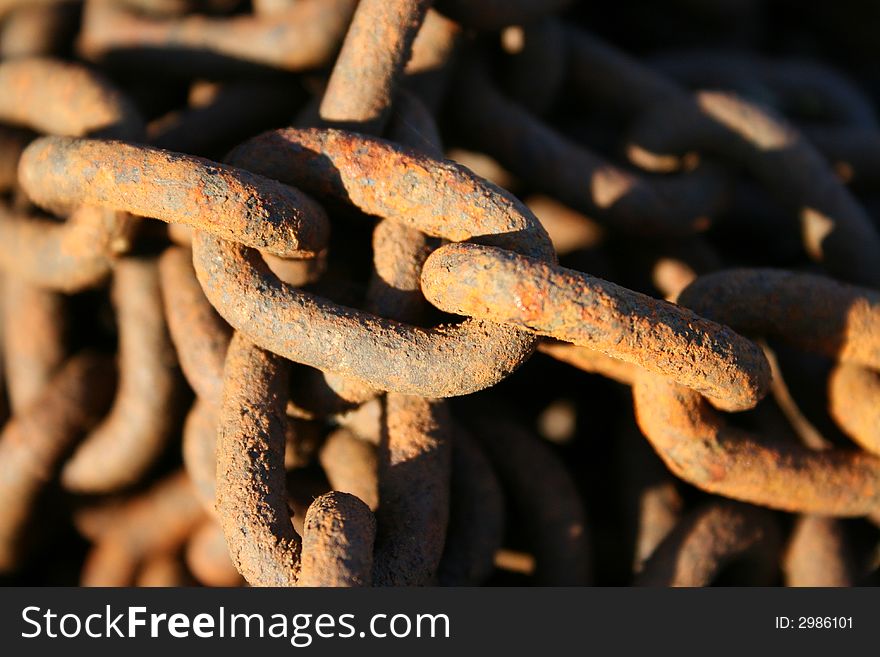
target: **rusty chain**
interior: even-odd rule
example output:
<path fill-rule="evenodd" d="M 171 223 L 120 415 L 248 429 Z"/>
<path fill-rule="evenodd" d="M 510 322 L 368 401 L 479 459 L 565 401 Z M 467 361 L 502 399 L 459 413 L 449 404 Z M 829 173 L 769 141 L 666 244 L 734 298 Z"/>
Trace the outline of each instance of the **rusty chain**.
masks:
<path fill-rule="evenodd" d="M 14 582 L 122 586 L 457 586 L 481 584 L 703 586 L 715 583 L 845 586 L 877 581 L 880 502 L 880 236 L 877 225 L 880 142 L 871 89 L 853 60 L 742 48 L 736 30 L 718 26 L 722 45 L 685 49 L 672 38 L 648 49 L 583 3 L 479 0 L 0 0 L 0 246 L 3 428 L 0 437 L 0 577 Z"/>

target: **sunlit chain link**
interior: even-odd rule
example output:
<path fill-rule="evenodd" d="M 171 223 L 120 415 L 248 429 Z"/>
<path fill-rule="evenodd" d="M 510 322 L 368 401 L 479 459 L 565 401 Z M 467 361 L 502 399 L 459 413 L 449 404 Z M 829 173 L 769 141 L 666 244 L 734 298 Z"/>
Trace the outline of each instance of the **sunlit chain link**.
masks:
<path fill-rule="evenodd" d="M 768 440 L 730 425 L 697 394 L 653 375 L 638 374 L 634 388 L 636 413 L 643 432 L 673 472 L 696 486 L 718 494 L 774 508 L 827 515 L 856 516 L 873 512 L 880 503 L 880 459 L 863 452 L 838 448 L 816 452 L 800 445 Z M 803 348 L 825 352 L 842 361 L 876 368 L 878 322 L 876 293 L 817 277 L 771 270 L 737 270 L 701 277 L 680 295 L 680 302 L 718 320 L 727 321 L 746 334 L 779 336 Z"/>
<path fill-rule="evenodd" d="M 595 349 L 620 360 L 632 362 L 701 392 L 725 409 L 734 410 L 753 407 L 766 392 L 769 381 L 769 369 L 759 347 L 722 325 L 707 321 L 683 308 L 639 294 L 582 273 L 547 264 L 496 248 L 469 244 L 443 246 L 429 257 L 422 274 L 422 286 L 428 299 L 445 311 L 521 326 L 538 333 Z"/>
<path fill-rule="evenodd" d="M 390 395 L 385 411 L 387 432 L 378 452 L 378 525 L 356 497 L 347 506 L 336 503 L 351 497 L 333 493 L 310 505 L 303 530 L 301 559 L 295 554 L 265 552 L 267 545 L 251 541 L 238 548 L 237 565 L 252 584 L 272 584 L 254 571 L 252 561 L 271 559 L 286 583 L 340 585 L 365 584 L 425 584 L 434 581 L 443 546 L 449 506 L 449 448 L 448 423 L 438 419 L 446 410 L 437 403 Z M 340 95 L 340 86 L 351 73 L 363 50 L 376 42 L 368 30 L 376 26 L 387 26 L 391 40 L 405 54 L 427 8 L 427 3 L 402 2 L 399 7 L 367 2 L 359 6 L 320 110 L 329 119 L 352 121 L 367 129 L 368 123 L 381 124 L 389 108 L 392 83 L 406 61 L 394 50 L 376 55 L 376 67 L 352 96 Z M 244 429 L 238 440 L 248 443 L 248 430 L 225 416 L 221 420 L 221 434 L 230 436 L 219 451 L 218 470 L 227 470 L 237 430 Z M 231 510 L 222 504 L 230 493 L 230 480 L 221 478 L 218 491 L 222 521 L 229 540 L 238 545 L 241 517 L 227 517 Z M 250 518 L 244 521 L 260 526 L 269 521 L 270 541 L 297 541 L 289 526 L 259 518 Z M 409 234 L 402 235 L 402 246 L 423 250 L 423 237 L 413 229 L 402 226 Z M 325 537 L 320 531 L 325 524 L 343 528 L 343 536 Z M 230 378 L 238 373 L 226 367 L 226 389 L 235 384 Z M 250 505 L 250 514 L 260 514 L 260 505 Z M 387 302 L 379 302 L 379 311 L 388 311 Z M 250 447 L 248 454 L 261 453 Z"/>
<path fill-rule="evenodd" d="M 19 166 L 20 183 L 35 202 L 49 209 L 68 209 L 82 204 L 97 205 L 171 222 L 177 222 L 214 231 L 220 235 L 281 256 L 313 254 L 325 245 L 328 221 L 321 207 L 293 188 L 243 170 L 194 157 L 121 142 L 43 136 L 24 149 Z"/>
<path fill-rule="evenodd" d="M 257 344 L 300 363 L 359 379 L 378 389 L 435 397 L 461 395 L 490 386 L 514 371 L 532 351 L 533 339 L 522 331 L 472 319 L 454 326 L 422 329 L 345 308 L 278 282 L 254 252 L 201 232 L 194 241 L 194 259 L 199 280 L 213 305 L 234 328 L 243 332 Z M 516 199 L 452 163 L 434 160 L 380 140 L 337 131 L 286 129 L 254 138 L 230 154 L 231 163 L 283 179 L 315 196 L 351 204 L 366 213 L 404 222 L 430 235 L 458 241 L 474 238 L 546 259 L 553 258 L 551 245 L 536 218 Z"/>

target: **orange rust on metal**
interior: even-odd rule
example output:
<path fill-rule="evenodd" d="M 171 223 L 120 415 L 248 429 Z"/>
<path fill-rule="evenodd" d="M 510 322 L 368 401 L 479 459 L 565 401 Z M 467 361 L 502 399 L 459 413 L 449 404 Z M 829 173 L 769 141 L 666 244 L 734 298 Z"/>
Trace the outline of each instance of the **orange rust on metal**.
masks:
<path fill-rule="evenodd" d="M 356 0 L 303 0 L 293 3 L 287 10 L 260 16 L 247 15 L 216 17 L 193 15 L 164 19 L 143 16 L 119 6 L 114 0 L 90 0 L 87 4 L 79 40 L 79 51 L 87 57 L 113 64 L 115 60 L 143 66 L 169 74 L 210 74 L 252 71 L 245 64 L 296 71 L 318 68 L 329 63 L 337 51 L 356 5 Z"/>
<path fill-rule="evenodd" d="M 287 366 L 282 359 L 253 345 L 241 333 L 235 333 L 228 351 L 224 377 L 224 393 L 217 447 L 217 509 L 233 561 L 248 583 L 257 586 L 295 586 L 300 576 L 303 544 L 314 550 L 326 547 L 332 538 L 325 535 L 327 524 L 339 524 L 348 538 L 345 559 L 322 560 L 326 554 L 307 555 L 302 562 L 322 565 L 323 577 L 353 585 L 362 583 L 362 564 L 370 563 L 373 538 L 369 532 L 371 515 L 366 505 L 349 503 L 341 498 L 316 511 L 315 523 L 305 525 L 303 540 L 295 532 L 287 503 L 284 467 L 284 436 Z M 311 570 L 307 578 L 316 577 Z"/>
<path fill-rule="evenodd" d="M 707 504 L 686 516 L 658 547 L 654 554 L 648 559 L 636 580 L 636 586 L 656 586 L 691 587 L 708 586 L 730 563 L 741 560 L 752 560 L 761 572 L 765 585 L 775 573 L 780 540 L 778 527 L 772 514 L 767 510 L 727 501 L 720 501 Z"/>
<path fill-rule="evenodd" d="M 217 445 L 217 509 L 233 562 L 249 584 L 265 586 L 294 586 L 299 572 L 301 543 L 293 528 L 287 503 L 283 461 L 284 439 L 284 393 L 286 389 L 287 365 L 278 357 L 250 344 L 244 336 L 236 332 L 232 339 L 225 364 L 224 391 Z"/>
<path fill-rule="evenodd" d="M 381 219 L 373 231 L 373 265 L 365 302 L 365 309 L 382 317 L 403 322 L 417 322 L 423 317 L 426 304 L 419 285 L 421 269 L 431 247 L 430 240 L 424 233 L 413 227 L 391 219 Z M 443 156 L 436 123 L 422 103 L 409 93 L 401 89 L 397 93 L 396 100 L 387 131 L 392 138 L 402 144 L 436 158 Z M 325 373 L 327 384 L 342 398 L 358 405 L 378 395 L 374 387 L 352 379 L 345 379 L 333 373 Z"/>
<path fill-rule="evenodd" d="M 385 140 L 332 129 L 304 129 L 286 128 L 260 135 L 235 148 L 227 159 L 230 163 L 294 186 L 319 199 L 349 204 L 368 214 L 403 222 L 433 236 L 455 241 L 472 239 L 547 260 L 555 257 L 546 233 L 529 209 L 511 194 L 478 177 L 465 168 L 448 161 L 438 160 Z"/>
<path fill-rule="evenodd" d="M 682 385 L 698 390 L 726 409 L 739 410 L 753 407 L 764 395 L 769 387 L 770 371 L 760 348 L 727 327 L 704 319 L 685 308 L 638 293 L 597 278 L 500 249 L 473 244 L 450 244 L 439 248 L 428 257 L 422 272 L 422 290 L 430 302 L 444 311 L 517 326 L 534 332 L 595 349 L 615 358 L 638 365 L 646 370 L 669 377 Z"/>
<path fill-rule="evenodd" d="M 320 108 L 320 116 L 324 122 L 341 127 L 351 127 L 365 133 L 380 133 L 390 111 L 398 80 L 410 56 L 413 41 L 433 0 L 361 0 L 358 4 L 325 91 Z"/>
<path fill-rule="evenodd" d="M 429 238 L 416 228 L 391 219 L 381 219 L 373 231 L 373 268 L 366 297 L 365 309 L 382 317 L 403 322 L 416 322 L 422 318 L 426 304 L 419 288 L 419 278 L 422 266 L 430 250 Z M 419 100 L 403 89 L 398 89 L 387 132 L 395 141 L 436 158 L 442 157 L 440 139 L 434 119 Z M 342 399 L 358 405 L 378 395 L 374 387 L 354 379 L 347 379 L 333 373 L 324 373 L 327 384 Z M 355 121 L 361 133 L 380 126 L 387 117 L 383 114 L 382 121 Z M 392 88 L 399 70 L 388 69 L 387 85 Z M 324 99 L 332 109 L 338 99 L 325 94 Z"/>
<path fill-rule="evenodd" d="M 798 517 L 784 554 L 782 566 L 786 586 L 797 587 L 847 587 L 855 584 L 854 567 L 852 556 L 849 551 L 845 528 L 839 519 L 820 516 L 808 515 Z"/>
<path fill-rule="evenodd" d="M 257 253 L 244 247 L 198 232 L 193 241 L 196 272 L 208 298 L 231 325 L 265 348 L 298 362 L 360 380 L 373 387 L 408 394 L 444 397 L 466 394 L 493 385 L 514 371 L 530 354 L 533 338 L 520 330 L 471 319 L 457 325 L 423 329 L 381 318 L 332 303 L 322 298 L 284 285 L 273 276 Z M 260 290 L 272 290 L 269 297 Z"/>
<path fill-rule="evenodd" d="M 445 402 L 392 393 L 385 397 L 384 419 L 378 453 L 379 471 L 379 507 L 377 513 L 378 524 L 373 573 L 374 584 L 380 586 L 417 586 L 435 583 L 438 566 L 442 555 L 448 519 L 451 458 L 450 420 Z"/>
<path fill-rule="evenodd" d="M 24 549 L 29 523 L 35 519 L 33 515 L 39 494 L 53 481 L 64 458 L 77 439 L 97 421 L 108 406 L 112 392 L 112 368 L 105 358 L 90 354 L 80 354 L 70 358 L 29 405 L 17 412 L 0 433 L 0 499 L 4 500 L 0 513 L 0 572 L 8 573 L 19 566 L 25 555 Z"/>
<path fill-rule="evenodd" d="M 102 422 L 83 442 L 65 465 L 62 474 L 62 483 L 69 491 L 102 493 L 114 491 L 134 484 L 155 464 L 171 437 L 176 425 L 175 401 L 179 391 L 176 361 L 165 323 L 156 258 L 129 257 L 120 260 L 115 269 L 112 291 L 112 299 L 116 308 L 119 333 L 119 386 L 112 410 Z"/>
<path fill-rule="evenodd" d="M 371 584 L 374 557 L 372 547 L 376 532 L 376 520 L 369 508 L 357 497 L 346 492 L 333 491 L 316 498 L 309 507 L 305 518 L 301 564 L 298 586 L 319 587 L 342 587 L 365 586 Z"/>
<path fill-rule="evenodd" d="M 829 412 L 839 427 L 855 442 L 867 451 L 880 455 L 880 372 L 853 364 L 842 363 L 837 365 L 832 372 L 828 382 Z"/>
<path fill-rule="evenodd" d="M 103 206 L 169 222 L 179 222 L 283 256 L 314 254 L 322 248 L 327 238 L 327 218 L 321 207 L 296 189 L 245 171 L 200 158 L 122 142 L 54 137 L 43 137 L 31 143 L 20 159 L 19 176 L 21 184 L 35 202 L 52 210 L 85 204 Z"/>
<path fill-rule="evenodd" d="M 101 76 L 80 65 L 47 58 L 24 58 L 4 61 L 0 65 L 0 121 L 28 127 L 40 132 L 80 137 L 99 136 L 127 139 L 141 139 L 144 129 L 142 120 L 134 105 Z"/>
<path fill-rule="evenodd" d="M 149 586 L 246 583 L 298 585 L 587 583 L 593 557 L 599 584 L 628 583 L 655 551 L 645 575 L 678 584 L 850 584 L 880 577 L 869 523 L 880 524 L 878 299 L 876 292 L 798 273 L 819 267 L 869 286 L 880 281 L 878 230 L 865 220 L 877 207 L 879 123 L 863 66 L 869 12 L 806 9 L 780 32 L 788 53 L 834 52 L 834 66 L 770 57 L 765 43 L 734 56 L 711 50 L 657 56 L 650 22 L 557 0 L 249 0 L 0 0 L 0 56 L 0 98 L 0 272 L 11 293 L 2 295 L 0 417 L 17 443 L 14 457 L 0 460 L 6 483 L 25 492 L 0 497 L 0 556 L 13 554 L 12 583 L 55 583 L 80 568 L 83 583 Z M 65 355 L 119 350 L 121 385 L 106 423 L 136 425 L 100 453 L 132 460 L 124 490 L 107 495 L 72 495 L 55 483 L 80 436 L 101 423 L 98 409 L 70 435 L 61 430 L 83 416 L 75 395 L 56 400 L 61 412 L 36 408 L 66 372 Z M 739 43 L 766 19 L 751 1 L 699 7 L 690 2 L 667 8 L 665 41 Z M 139 334 L 112 318 L 131 253 L 162 262 Z M 181 445 L 146 470 L 155 441 L 143 438 L 158 421 L 182 437 L 184 469 L 159 484 Z M 174 350 L 195 395 L 180 387 L 159 404 L 144 375 L 175 368 Z M 108 364 L 76 385 L 78 397 L 112 391 L 116 373 Z M 628 385 L 632 391 L 538 358 L 506 381 L 537 347 L 549 356 Z M 771 399 L 733 418 L 715 410 L 754 406 L 768 378 L 760 353 L 739 335 L 755 340 L 770 361 Z M 137 367 L 125 336 L 165 332 L 171 335 L 143 350 Z M 65 545 L 67 521 L 94 547 L 83 565 L 79 548 Z M 153 406 L 153 413 L 121 412 L 124 390 Z M 725 496 L 804 515 L 794 518 L 721 500 Z M 424 274 L 442 308 L 429 305 L 421 288 L 424 262 L 437 249 Z M 777 550 L 776 523 L 795 526 L 785 551 Z M 583 505 L 589 503 L 597 550 L 591 554 Z M 538 336 L 545 333 L 604 348 L 606 353 Z M 708 83 L 756 100 L 698 91 Z M 786 268 L 709 274 L 740 265 Z M 20 467 L 32 449 L 50 464 Z M 443 139 L 465 166 L 444 162 Z M 615 39 L 610 46 L 583 30 L 586 25 Z M 439 401 L 497 385 L 477 398 Z M 633 396 L 646 441 L 630 412 Z M 635 293 L 676 299 L 675 307 Z M 340 225 L 330 241 L 328 216 Z"/>
<path fill-rule="evenodd" d="M 431 249 L 429 238 L 418 229 L 390 219 L 384 219 L 377 223 L 373 233 L 373 259 L 374 267 L 367 292 L 366 309 L 381 316 L 403 322 L 415 322 L 422 318 L 425 307 L 424 297 L 421 293 L 419 280 L 422 267 Z M 442 157 L 442 148 L 436 124 L 426 107 L 414 96 L 402 90 L 398 94 L 388 128 L 389 136 L 397 142 L 436 158 Z"/>
<path fill-rule="evenodd" d="M 147 490 L 128 501 L 120 510 L 111 528 L 103 535 L 87 556 L 81 575 L 80 584 L 84 586 L 132 586 L 141 565 L 153 555 L 170 553 L 182 548 L 192 532 L 204 520 L 204 511 L 192 490 L 190 482 L 183 472 L 177 472 L 162 479 Z"/>
<path fill-rule="evenodd" d="M 699 488 L 719 495 L 784 511 L 842 516 L 861 516 L 876 510 L 880 504 L 880 458 L 857 451 L 842 449 L 815 451 L 801 445 L 772 441 L 731 426 L 696 392 L 682 387 L 655 375 L 645 373 L 639 376 L 633 389 L 637 420 L 643 433 L 673 473 Z"/>
<path fill-rule="evenodd" d="M 880 370 L 880 292 L 850 285 L 820 276 L 774 269 L 734 269 L 701 276 L 680 294 L 678 302 L 707 318 L 725 324 L 746 335 L 755 336 L 778 337 L 797 347 L 831 356 L 838 360 Z"/>
<path fill-rule="evenodd" d="M 471 319 L 455 326 L 424 330 L 355 311 L 280 284 L 248 250 L 201 233 L 194 240 L 194 259 L 199 279 L 209 298 L 228 322 L 262 346 L 298 362 L 367 382 L 374 387 L 403 393 L 440 397 L 462 394 L 490 386 L 517 368 L 530 351 L 534 340 L 519 330 Z M 365 212 L 408 223 L 431 235 L 457 240 L 474 238 L 548 259 L 553 257 L 548 238 L 533 215 L 516 199 L 449 162 L 440 162 L 379 140 L 334 130 L 285 130 L 265 134 L 242 145 L 229 157 L 231 162 L 288 180 L 295 177 L 298 185 L 317 195 L 350 202 Z M 274 287 L 272 303 L 254 290 Z M 438 362 L 456 372 L 454 381 L 437 367 Z M 234 298 L 246 300 L 244 304 L 223 302 Z"/>
<path fill-rule="evenodd" d="M 2 345 L 5 382 L 10 408 L 13 414 L 26 409 L 40 394 L 66 360 L 66 331 L 68 323 L 65 300 L 61 295 L 25 282 L 13 274 L 7 274 L 3 280 Z"/>

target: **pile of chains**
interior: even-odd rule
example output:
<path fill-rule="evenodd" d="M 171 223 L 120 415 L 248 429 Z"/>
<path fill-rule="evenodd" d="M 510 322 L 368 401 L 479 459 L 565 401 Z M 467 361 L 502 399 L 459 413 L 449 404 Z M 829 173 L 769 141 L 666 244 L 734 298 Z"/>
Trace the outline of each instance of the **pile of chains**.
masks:
<path fill-rule="evenodd" d="M 603 15 L 600 3 L 553 0 L 0 0 L 0 270 L 2 274 L 2 434 L 0 438 L 0 576 L 24 584 L 268 586 L 653 585 L 766 584 L 843 586 L 878 582 L 880 570 L 880 259 L 880 132 L 863 57 L 871 9 L 844 2 L 838 15 L 776 1 L 632 2 Z"/>

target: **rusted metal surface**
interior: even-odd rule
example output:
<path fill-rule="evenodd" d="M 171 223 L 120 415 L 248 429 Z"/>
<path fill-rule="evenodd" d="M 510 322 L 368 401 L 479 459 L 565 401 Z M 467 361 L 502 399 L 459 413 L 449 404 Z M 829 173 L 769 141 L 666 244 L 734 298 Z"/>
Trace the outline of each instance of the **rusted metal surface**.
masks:
<path fill-rule="evenodd" d="M 424 330 L 344 308 L 278 283 L 271 309 L 223 304 L 223 298 L 241 297 L 260 303 L 260 298 L 245 291 L 274 281 L 252 252 L 202 233 L 194 237 L 195 268 L 205 291 L 227 321 L 262 346 L 305 364 L 370 382 L 374 387 L 409 394 L 443 397 L 479 390 L 501 379 L 519 366 L 532 347 L 533 340 L 518 330 L 472 319 L 452 327 Z M 550 245 L 541 226 L 523 205 L 460 168 L 397 148 L 388 143 L 341 132 L 292 129 L 264 135 L 241 146 L 229 157 L 232 162 L 278 175 L 317 196 L 348 200 L 361 210 L 413 225 L 436 237 L 461 240 L 480 234 L 481 239 L 549 258 Z M 376 184 L 362 168 L 370 154 L 388 160 L 382 174 L 387 184 L 400 186 L 400 193 L 376 192 Z M 441 352 L 456 380 L 442 375 L 434 365 Z M 319 174 L 325 166 L 338 172 L 337 184 Z M 356 145 L 358 158 L 349 149 Z M 361 343 L 356 352 L 349 345 Z"/>
<path fill-rule="evenodd" d="M 234 563 L 251 585 L 296 585 L 303 567 L 308 563 L 303 582 L 323 581 L 353 584 L 368 584 L 375 525 L 371 513 L 364 503 L 349 495 L 339 493 L 333 498 L 319 498 L 310 507 L 302 540 L 294 531 L 285 497 L 284 464 L 284 412 L 282 392 L 285 386 L 287 374 L 280 358 L 262 350 L 237 333 L 233 338 L 227 358 L 223 402 L 217 448 L 217 507 Z M 332 559 L 330 551 L 340 532 L 346 534 L 347 560 Z M 301 557 L 304 546 L 320 553 Z M 336 535 L 327 533 L 336 527 Z"/>
<path fill-rule="evenodd" d="M 364 586 L 371 582 L 374 556 L 371 548 L 376 534 L 376 520 L 364 503 L 354 495 L 338 491 L 334 491 L 318 498 L 309 506 L 305 520 L 301 569 L 298 581 L 299 586 L 328 586 L 339 587 Z"/>
<path fill-rule="evenodd" d="M 751 270 L 732 270 L 700 277 L 679 296 L 678 302 L 703 316 L 729 325 L 743 334 L 781 338 L 800 348 L 825 354 L 840 361 L 880 369 L 880 294 L 875 290 L 848 285 L 828 278 L 793 272 L 755 269 Z"/>
<path fill-rule="evenodd" d="M 336 130 L 300 129 L 284 129 L 254 137 L 234 150 L 228 158 L 232 164 L 278 179 L 320 199 L 352 205 L 364 213 L 403 222 L 435 237 L 458 241 L 480 237 L 483 242 L 539 258 L 553 259 L 553 251 L 545 232 L 531 212 L 514 196 L 449 161 L 437 160 L 387 141 Z"/>
<path fill-rule="evenodd" d="M 294 531 L 286 502 L 283 460 L 284 444 L 284 422 L 282 392 L 286 384 L 287 369 L 281 359 L 256 347 L 240 334 L 235 334 L 227 356 L 222 410 L 217 443 L 217 508 L 234 564 L 251 585 L 294 585 L 299 572 L 301 541 Z"/>
<path fill-rule="evenodd" d="M 700 391 L 730 411 L 752 407 L 766 393 L 769 382 L 769 368 L 759 348 L 722 325 L 711 323 L 674 305 L 648 297 L 599 279 L 495 248 L 473 244 L 442 246 L 427 259 L 422 275 L 422 288 L 429 301 L 445 311 L 523 327 L 541 334 L 595 349 L 619 360 L 633 363 Z"/>
<path fill-rule="evenodd" d="M 170 222 L 182 223 L 283 256 L 314 254 L 324 246 L 328 228 L 323 210 L 305 195 L 290 187 L 246 171 L 194 157 L 121 142 L 51 137 L 43 137 L 29 144 L 19 163 L 20 182 L 33 201 L 50 209 L 63 209 L 85 204 L 97 205 Z"/>
<path fill-rule="evenodd" d="M 122 0 L 46 1 L 0 0 L 0 453 L 0 570 L 12 583 L 159 586 L 621 585 L 852 585 L 875 580 L 880 491 L 880 314 L 877 213 L 880 153 L 875 83 L 864 63 L 875 50 L 855 9 L 798 7 L 798 21 L 779 21 L 752 3 L 675 3 L 653 14 L 591 3 L 478 0 Z"/>
<path fill-rule="evenodd" d="M 356 9 L 321 103 L 320 114 L 322 120 L 340 127 L 352 126 L 365 133 L 375 133 L 380 131 L 391 107 L 398 77 L 409 59 L 412 43 L 433 0 L 360 0 Z"/>
<path fill-rule="evenodd" d="M 373 570 L 373 583 L 382 586 L 409 586 L 433 584 L 443 550 L 449 511 L 451 440 L 448 411 L 444 403 L 390 392 L 385 401 L 383 431 L 378 452 L 379 494 L 378 522 Z"/>
<path fill-rule="evenodd" d="M 880 458 L 859 451 L 838 449 L 817 452 L 801 446 L 776 442 L 731 426 L 697 393 L 650 374 L 639 376 L 633 389 L 637 416 L 641 429 L 668 466 L 676 475 L 698 487 L 713 493 L 763 506 L 794 512 L 847 516 L 865 515 L 880 506 Z"/>

